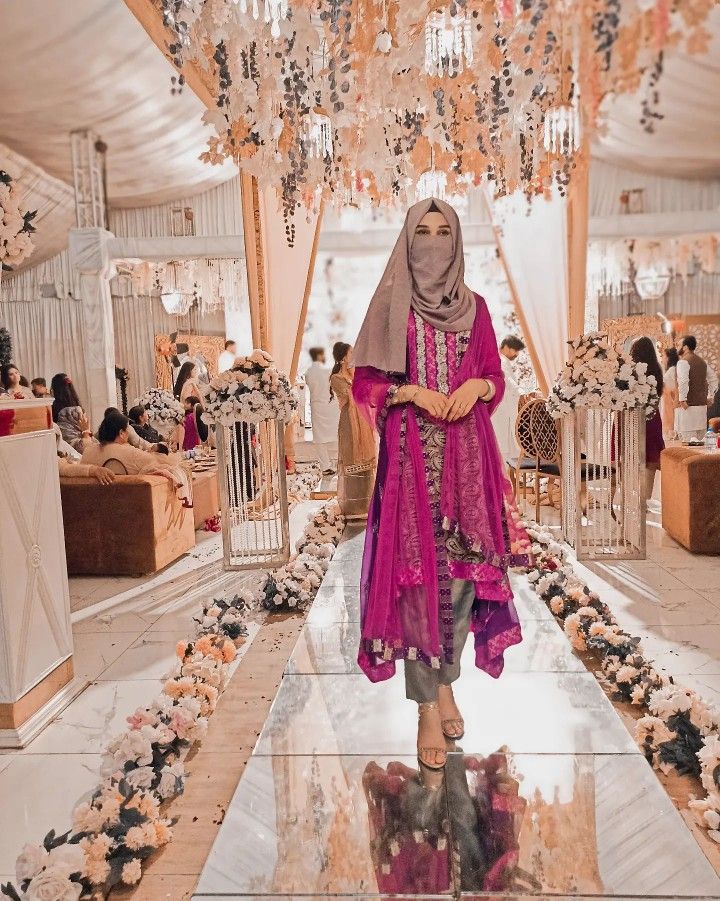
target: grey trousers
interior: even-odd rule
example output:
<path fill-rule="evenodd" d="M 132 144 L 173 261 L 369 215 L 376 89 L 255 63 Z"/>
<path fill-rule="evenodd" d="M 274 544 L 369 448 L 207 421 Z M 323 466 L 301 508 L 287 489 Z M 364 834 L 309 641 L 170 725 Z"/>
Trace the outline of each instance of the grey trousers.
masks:
<path fill-rule="evenodd" d="M 440 684 L 449 685 L 460 676 L 460 658 L 469 633 L 471 612 L 475 597 L 474 582 L 460 579 L 452 579 L 451 597 L 453 605 L 454 632 L 453 649 L 454 662 L 450 664 L 441 663 L 440 669 L 432 668 L 420 661 L 406 659 L 404 664 L 405 674 L 406 697 L 420 704 L 438 700 L 438 688 Z"/>

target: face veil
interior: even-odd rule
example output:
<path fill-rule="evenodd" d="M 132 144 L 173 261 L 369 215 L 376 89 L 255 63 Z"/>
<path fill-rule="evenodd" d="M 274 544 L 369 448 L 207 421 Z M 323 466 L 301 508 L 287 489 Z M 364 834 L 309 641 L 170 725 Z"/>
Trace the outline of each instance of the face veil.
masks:
<path fill-rule="evenodd" d="M 454 209 L 444 201 L 430 198 L 411 207 L 379 284 L 374 294 L 354 348 L 355 366 L 370 366 L 386 372 L 405 372 L 407 317 L 412 307 L 421 317 L 437 328 L 449 332 L 470 331 L 475 317 L 475 297 L 464 282 L 464 261 L 462 236 L 459 219 Z M 450 236 L 415 235 L 416 228 L 426 213 L 432 210 L 440 211 L 450 227 Z"/>

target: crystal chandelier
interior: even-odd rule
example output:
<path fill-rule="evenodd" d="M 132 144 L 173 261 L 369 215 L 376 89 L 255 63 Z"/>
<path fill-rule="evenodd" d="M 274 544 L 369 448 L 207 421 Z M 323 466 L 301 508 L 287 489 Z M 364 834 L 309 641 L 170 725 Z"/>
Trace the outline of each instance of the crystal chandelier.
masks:
<path fill-rule="evenodd" d="M 670 274 L 666 271 L 661 271 L 651 266 L 650 268 L 637 274 L 634 281 L 635 288 L 642 301 L 657 301 L 667 292 L 670 282 Z"/>
<path fill-rule="evenodd" d="M 473 53 L 470 22 L 464 13 L 452 16 L 445 11 L 436 10 L 427 17 L 425 28 L 425 68 L 428 75 L 441 77 L 446 69 L 449 77 L 463 72 L 465 63 L 471 64 L 473 60 Z"/>
<path fill-rule="evenodd" d="M 430 198 L 445 199 L 447 183 L 448 178 L 446 173 L 436 170 L 434 167 L 423 172 L 418 179 L 415 190 L 416 201 Z"/>
<path fill-rule="evenodd" d="M 573 103 L 552 107 L 546 111 L 544 122 L 544 147 L 548 152 L 569 154 L 575 152 L 580 148 L 581 129 L 579 111 L 577 106 Z"/>
<path fill-rule="evenodd" d="M 183 316 L 187 315 L 194 300 L 193 293 L 183 293 L 179 281 L 176 262 L 169 262 L 166 267 L 160 294 L 161 303 L 166 312 L 170 315 Z"/>
<path fill-rule="evenodd" d="M 302 135 L 303 144 L 308 154 L 312 158 L 333 159 L 333 131 L 331 119 L 319 106 L 313 110 L 304 116 Z"/>
<path fill-rule="evenodd" d="M 280 21 L 286 19 L 289 7 L 289 0 L 264 0 L 264 22 L 271 25 L 271 36 L 276 39 L 280 36 Z M 238 4 L 242 14 L 248 14 L 248 0 L 232 0 L 237 6 Z M 251 0 L 251 5 L 252 15 L 255 20 L 259 19 L 259 9 L 258 0 Z"/>

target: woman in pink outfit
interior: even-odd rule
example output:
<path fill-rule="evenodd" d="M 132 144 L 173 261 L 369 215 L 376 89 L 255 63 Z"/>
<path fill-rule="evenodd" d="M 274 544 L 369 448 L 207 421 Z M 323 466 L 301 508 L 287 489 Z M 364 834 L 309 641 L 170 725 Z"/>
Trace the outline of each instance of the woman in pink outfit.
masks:
<path fill-rule="evenodd" d="M 522 639 L 507 574 L 508 566 L 526 563 L 529 541 L 519 525 L 489 417 L 503 395 L 504 383 L 494 332 L 485 301 L 465 286 L 462 237 L 457 213 L 444 201 L 428 199 L 412 207 L 372 301 L 355 346 L 354 398 L 379 429 L 380 447 L 377 477 L 368 519 L 361 585 L 361 639 L 358 662 L 372 682 L 392 677 L 397 659 L 405 660 L 406 696 L 419 704 L 418 755 L 421 765 L 440 770 L 447 760 L 445 739 L 461 739 L 465 724 L 453 696 L 452 684 L 459 676 L 461 654 L 469 632 L 474 632 L 476 665 L 497 678 L 502 672 L 504 650 Z"/>

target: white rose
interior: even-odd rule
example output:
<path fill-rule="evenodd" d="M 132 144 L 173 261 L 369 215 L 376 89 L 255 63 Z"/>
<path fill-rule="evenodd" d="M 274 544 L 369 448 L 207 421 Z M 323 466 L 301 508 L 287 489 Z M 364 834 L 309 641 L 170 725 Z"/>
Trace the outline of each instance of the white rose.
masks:
<path fill-rule="evenodd" d="M 85 855 L 79 844 L 75 844 L 65 843 L 53 849 L 49 855 L 48 865 L 64 872 L 69 876 L 83 871 L 85 864 Z"/>
<path fill-rule="evenodd" d="M 15 870 L 17 881 L 20 882 L 33 877 L 45 866 L 48 856 L 47 851 L 41 846 L 27 843 L 23 848 L 16 860 Z"/>
<path fill-rule="evenodd" d="M 48 867 L 33 878 L 27 889 L 23 901 L 79 901 L 82 890 L 81 884 L 71 882 L 62 870 L 56 867 Z"/>

